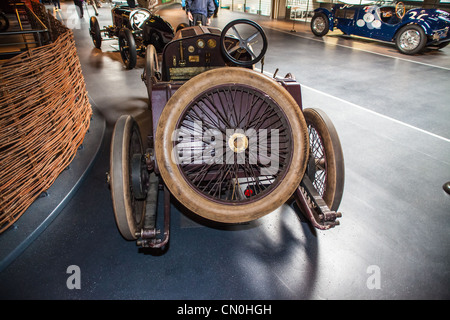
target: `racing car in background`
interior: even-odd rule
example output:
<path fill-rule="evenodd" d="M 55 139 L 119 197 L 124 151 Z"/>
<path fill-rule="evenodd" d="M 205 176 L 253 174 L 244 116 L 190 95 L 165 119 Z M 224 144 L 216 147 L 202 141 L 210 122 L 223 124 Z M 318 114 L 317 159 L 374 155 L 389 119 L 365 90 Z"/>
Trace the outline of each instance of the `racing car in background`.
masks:
<path fill-rule="evenodd" d="M 450 14 L 444 10 L 415 8 L 407 11 L 403 2 L 367 1 L 357 1 L 358 5 L 346 2 L 334 4 L 331 11 L 324 8 L 317 8 L 311 22 L 311 29 L 314 35 L 321 37 L 337 28 L 345 34 L 365 37 L 383 41 L 393 42 L 401 53 L 412 55 L 419 53 L 426 47 L 431 46 L 442 48 L 450 43 Z"/>
<path fill-rule="evenodd" d="M 152 44 L 158 53 L 161 52 L 165 45 L 173 39 L 174 35 L 174 31 L 170 23 L 165 20 L 151 10 L 144 8 L 131 8 L 126 5 L 118 5 L 111 9 L 113 25 L 108 26 L 100 29 L 98 21 L 95 16 L 90 16 L 90 26 L 89 31 L 95 47 L 101 49 L 102 40 L 113 40 L 118 38 L 120 54 L 127 69 L 131 69 L 135 67 L 137 60 L 137 55 L 145 56 L 145 51 L 148 45 Z M 102 38 L 102 34 L 107 37 Z"/>

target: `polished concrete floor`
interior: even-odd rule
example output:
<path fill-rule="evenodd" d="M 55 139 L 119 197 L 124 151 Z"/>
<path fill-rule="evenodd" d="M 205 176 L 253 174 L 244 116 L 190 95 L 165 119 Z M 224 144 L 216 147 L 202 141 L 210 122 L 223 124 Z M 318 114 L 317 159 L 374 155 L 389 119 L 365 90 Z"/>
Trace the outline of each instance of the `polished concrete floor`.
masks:
<path fill-rule="evenodd" d="M 110 193 L 104 176 L 108 170 L 111 134 L 116 119 L 123 114 L 133 114 L 143 126 L 148 116 L 146 89 L 140 78 L 144 61 L 140 58 L 135 69 L 125 70 L 113 43 L 104 43 L 101 51 L 94 48 L 88 33 L 88 15 L 80 22 L 73 15 L 73 6 L 64 4 L 59 16 L 72 25 L 85 80 L 92 104 L 106 121 L 106 130 L 98 157 L 81 187 L 57 217 L 35 241 L 0 274 L 0 299 L 350 299 L 450 299 L 450 195 L 443 192 L 442 185 L 450 179 L 450 47 L 414 56 L 402 55 L 390 44 L 332 34 L 320 39 L 312 35 L 307 24 L 280 21 L 222 10 L 212 25 L 222 27 L 231 20 L 243 17 L 257 20 L 267 33 L 269 44 L 264 67 L 265 72 L 293 73 L 302 85 L 304 107 L 320 107 L 330 116 L 339 134 L 344 153 L 346 173 L 344 195 L 339 209 L 343 214 L 340 226 L 327 231 L 314 230 L 291 206 L 286 206 L 248 225 L 223 228 L 196 221 L 173 201 L 170 247 L 163 252 L 141 252 L 135 244 L 124 240 L 116 229 Z M 187 19 L 179 6 L 159 12 L 175 26 Z M 73 265 L 79 266 L 81 289 L 68 289 L 66 282 L 70 275 L 66 270 Z M 99 14 L 100 26 L 111 24 L 110 8 L 102 7 Z"/>

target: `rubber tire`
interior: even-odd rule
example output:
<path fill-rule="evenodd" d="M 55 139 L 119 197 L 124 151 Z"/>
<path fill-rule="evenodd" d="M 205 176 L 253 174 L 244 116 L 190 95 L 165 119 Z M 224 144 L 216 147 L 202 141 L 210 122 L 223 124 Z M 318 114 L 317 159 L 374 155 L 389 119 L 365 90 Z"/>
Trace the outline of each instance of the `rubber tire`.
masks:
<path fill-rule="evenodd" d="M 322 12 L 319 12 L 315 13 L 311 20 L 310 27 L 313 34 L 319 37 L 322 37 L 326 35 L 329 31 L 329 20 L 327 16 Z M 323 31 L 319 32 L 313 27 L 314 25 L 315 20 L 319 18 L 323 18 L 324 20 L 325 26 Z"/>
<path fill-rule="evenodd" d="M 127 69 L 132 69 L 136 66 L 137 60 L 137 53 L 135 41 L 134 37 L 131 31 L 127 28 L 124 28 L 120 30 L 119 35 L 119 47 L 122 59 Z M 126 50 L 124 47 L 125 44 L 127 44 L 128 50 L 128 54 L 124 51 Z"/>
<path fill-rule="evenodd" d="M 290 94 L 274 80 L 258 72 L 245 68 L 225 67 L 204 72 L 191 79 L 177 90 L 167 103 L 159 119 L 156 132 L 155 145 L 155 154 L 159 170 L 165 184 L 173 195 L 187 208 L 193 212 L 207 219 L 224 223 L 239 223 L 251 221 L 261 217 L 277 209 L 288 200 L 298 186 L 304 174 L 309 151 L 307 126 L 300 108 Z M 234 203 L 229 205 L 217 202 L 207 198 L 192 188 L 178 168 L 177 164 L 172 161 L 172 154 L 174 147 L 172 136 L 179 120 L 186 108 L 195 97 L 211 88 L 236 83 L 255 88 L 266 93 L 283 111 L 292 131 L 292 151 L 291 160 L 283 181 L 274 189 L 263 197 L 255 202 L 238 204 Z"/>
<path fill-rule="evenodd" d="M 90 34 L 95 47 L 98 49 L 101 49 L 102 40 L 101 33 L 98 21 L 96 17 L 92 16 L 90 19 Z"/>
<path fill-rule="evenodd" d="M 116 122 L 111 140 L 110 167 L 109 175 L 112 200 L 116 223 L 121 235 L 127 240 L 136 240 L 136 232 L 140 231 L 144 221 L 145 206 L 146 200 L 135 201 L 133 206 L 131 185 L 130 166 L 130 142 L 133 135 L 140 141 L 140 151 L 142 155 L 142 142 L 139 128 L 133 117 L 129 115 L 123 115 Z"/>
<path fill-rule="evenodd" d="M 409 55 L 413 55 L 421 52 L 425 47 L 427 40 L 426 34 L 425 33 L 423 29 L 418 25 L 412 24 L 404 26 L 400 29 L 396 36 L 395 40 L 395 44 L 397 48 L 401 53 Z M 415 48 L 411 50 L 407 50 L 401 47 L 400 42 L 401 35 L 408 30 L 414 30 L 418 32 L 420 36 L 420 40 L 419 43 L 416 48 Z"/>
<path fill-rule="evenodd" d="M 160 53 L 163 51 L 164 47 L 163 37 L 162 36 L 160 32 L 154 29 L 150 33 L 150 44 L 152 44 L 155 48 L 158 53 Z"/>
<path fill-rule="evenodd" d="M 307 124 L 315 129 L 321 140 L 325 155 L 326 161 L 326 171 L 327 176 L 324 193 L 322 197 L 325 202 L 332 211 L 337 211 L 341 201 L 344 187 L 345 169 L 343 153 L 337 132 L 332 122 L 325 112 L 320 109 L 314 108 L 306 108 L 303 112 Z M 314 156 L 313 155 L 310 150 L 310 156 Z"/>

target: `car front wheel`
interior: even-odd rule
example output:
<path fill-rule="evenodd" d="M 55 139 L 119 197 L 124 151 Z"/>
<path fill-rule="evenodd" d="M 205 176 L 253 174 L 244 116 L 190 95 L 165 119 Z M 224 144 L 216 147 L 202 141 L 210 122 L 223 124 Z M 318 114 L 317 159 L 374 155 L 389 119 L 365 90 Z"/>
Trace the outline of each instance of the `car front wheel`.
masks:
<path fill-rule="evenodd" d="M 101 34 L 101 32 L 98 21 L 96 17 L 92 16 L 90 19 L 90 34 L 95 47 L 99 49 L 101 48 L 102 39 Z"/>
<path fill-rule="evenodd" d="M 141 182 L 146 179 L 141 179 L 140 159 L 144 153 L 141 135 L 139 127 L 137 123 L 131 115 L 123 115 L 117 121 L 114 128 L 111 143 L 109 181 L 116 223 L 119 230 L 123 237 L 128 240 L 133 240 L 137 238 L 136 232 L 140 231 L 143 225 L 146 206 L 146 201 L 145 192 L 139 190 L 142 184 L 135 181 Z M 135 163 L 136 157 L 138 161 L 137 171 Z M 139 184 L 138 188 L 135 187 Z"/>
<path fill-rule="evenodd" d="M 329 21 L 327 17 L 324 13 L 320 12 L 316 13 L 315 13 L 311 21 L 311 29 L 314 35 L 321 37 L 327 34 L 329 30 Z"/>
<path fill-rule="evenodd" d="M 425 33 L 421 27 L 417 25 L 406 25 L 400 30 L 396 38 L 395 43 L 397 48 L 400 52 L 405 54 L 412 55 L 421 52 L 424 48 L 426 44 L 426 37 Z"/>
<path fill-rule="evenodd" d="M 120 30 L 118 39 L 121 56 L 124 63 L 127 69 L 132 69 L 135 67 L 137 60 L 137 54 L 135 40 L 131 31 L 131 30 L 124 28 Z"/>

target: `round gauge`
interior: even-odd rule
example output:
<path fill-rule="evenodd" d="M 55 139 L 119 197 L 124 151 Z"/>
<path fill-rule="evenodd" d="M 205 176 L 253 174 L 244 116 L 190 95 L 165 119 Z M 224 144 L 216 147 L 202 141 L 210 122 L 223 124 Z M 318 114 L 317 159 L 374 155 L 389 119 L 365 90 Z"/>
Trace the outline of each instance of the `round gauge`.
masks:
<path fill-rule="evenodd" d="M 197 42 L 197 46 L 200 48 L 204 48 L 205 46 L 205 41 L 202 39 L 198 39 Z"/>
<path fill-rule="evenodd" d="M 370 13 L 366 13 L 363 17 L 363 20 L 368 23 L 372 22 L 374 19 L 374 15 Z"/>
<path fill-rule="evenodd" d="M 193 53 L 195 50 L 194 46 L 190 45 L 188 48 L 188 51 L 191 53 Z"/>
<path fill-rule="evenodd" d="M 213 48 L 217 47 L 216 46 L 216 40 L 212 39 L 209 39 L 207 42 L 208 47 Z"/>
<path fill-rule="evenodd" d="M 372 26 L 375 28 L 380 28 L 381 26 L 381 21 L 379 20 L 375 20 L 372 22 Z"/>

